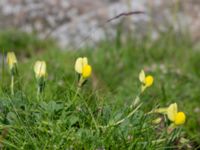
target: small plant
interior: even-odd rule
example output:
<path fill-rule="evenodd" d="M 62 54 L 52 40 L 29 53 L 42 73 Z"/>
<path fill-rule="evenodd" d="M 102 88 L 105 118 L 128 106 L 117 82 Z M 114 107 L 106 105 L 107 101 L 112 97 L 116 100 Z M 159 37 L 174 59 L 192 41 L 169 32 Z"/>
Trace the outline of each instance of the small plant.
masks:
<path fill-rule="evenodd" d="M 11 78 L 11 85 L 10 83 L 11 94 L 14 95 L 14 81 L 15 77 L 17 74 L 17 59 L 14 52 L 8 52 L 7 55 L 7 62 L 9 67 Z"/>
<path fill-rule="evenodd" d="M 37 82 L 37 96 L 39 100 L 40 95 L 44 92 L 46 81 L 47 74 L 46 69 L 46 62 L 44 61 L 36 61 L 35 66 L 34 64 L 34 69 L 35 75 Z"/>

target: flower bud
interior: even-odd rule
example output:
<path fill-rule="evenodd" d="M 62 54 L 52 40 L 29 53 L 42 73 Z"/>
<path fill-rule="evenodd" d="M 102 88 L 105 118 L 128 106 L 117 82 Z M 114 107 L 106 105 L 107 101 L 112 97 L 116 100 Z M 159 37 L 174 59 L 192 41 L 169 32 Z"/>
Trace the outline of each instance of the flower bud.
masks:
<path fill-rule="evenodd" d="M 35 75 L 37 79 L 41 78 L 42 77 L 46 77 L 46 73 L 47 75 L 46 70 L 46 62 L 44 61 L 37 61 L 35 64 L 34 69 Z"/>
<path fill-rule="evenodd" d="M 8 52 L 7 57 L 7 62 L 9 66 L 10 71 L 11 69 L 12 71 L 14 67 L 17 63 L 17 59 L 14 52 Z"/>

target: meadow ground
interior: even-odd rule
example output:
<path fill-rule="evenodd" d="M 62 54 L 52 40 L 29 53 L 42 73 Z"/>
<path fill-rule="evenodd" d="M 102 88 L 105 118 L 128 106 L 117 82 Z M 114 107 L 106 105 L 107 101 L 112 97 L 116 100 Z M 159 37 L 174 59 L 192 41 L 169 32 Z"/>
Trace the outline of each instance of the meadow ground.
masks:
<path fill-rule="evenodd" d="M 19 73 L 15 80 L 14 88 L 15 92 L 13 97 L 10 92 L 10 77 L 9 70 L 6 64 L 2 62 L 1 66 L 0 99 L 0 128 L 1 134 L 0 145 L 5 149 L 99 149 L 179 149 L 197 149 L 200 144 L 200 94 L 199 90 L 200 76 L 200 48 L 194 46 L 189 37 L 181 34 L 175 35 L 171 31 L 167 34 L 162 34 L 160 39 L 154 41 L 147 37 L 143 39 L 130 38 L 123 43 L 118 36 L 115 40 L 106 39 L 94 47 L 86 47 L 75 51 L 70 49 L 65 51 L 58 49 L 56 45 L 48 41 L 43 42 L 31 36 L 19 36 L 15 39 L 6 33 L 0 35 L 1 55 L 10 50 L 15 51 L 18 61 L 17 67 Z M 168 133 L 168 128 L 171 123 L 166 116 L 155 114 L 147 114 L 153 109 L 161 107 L 167 107 L 173 103 L 177 103 L 180 111 L 185 112 L 187 119 L 184 125 L 179 126 L 170 133 Z M 77 92 L 77 82 L 78 77 L 74 70 L 75 59 L 81 56 L 87 56 L 93 70 L 92 75 L 84 86 Z M 37 99 L 37 86 L 33 68 L 34 64 L 36 60 L 45 60 L 47 64 L 47 70 L 48 74 L 45 91 L 41 97 Z M 154 81 L 153 85 L 145 90 L 140 96 L 140 102 L 133 106 L 134 101 L 141 89 L 141 84 L 138 78 L 141 69 L 145 70 L 146 74 L 150 74 L 154 77 Z M 159 117 L 163 120 L 158 124 L 153 124 L 152 121 Z"/>

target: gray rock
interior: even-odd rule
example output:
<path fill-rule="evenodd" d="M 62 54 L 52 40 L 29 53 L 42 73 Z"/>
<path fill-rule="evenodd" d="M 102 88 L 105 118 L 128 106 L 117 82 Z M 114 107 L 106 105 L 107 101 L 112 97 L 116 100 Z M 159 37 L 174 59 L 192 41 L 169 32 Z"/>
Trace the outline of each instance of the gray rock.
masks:
<path fill-rule="evenodd" d="M 160 31 L 164 32 L 170 24 L 178 31 L 179 29 L 188 27 L 194 41 L 198 41 L 200 37 L 200 33 L 199 29 L 200 25 L 200 12 L 198 11 L 200 8 L 200 1 L 194 0 L 189 1 L 183 0 L 182 1 L 176 0 L 170 1 L 156 0 L 152 1 L 146 0 L 103 0 L 99 1 L 83 0 L 11 0 L 0 0 L 0 28 L 8 28 L 13 27 L 29 33 L 36 32 L 40 38 L 44 38 L 51 37 L 57 40 L 61 47 L 65 47 L 71 45 L 76 47 L 74 49 L 87 44 L 94 44 L 106 36 L 114 37 L 116 31 L 114 30 L 121 20 L 126 23 L 125 27 L 131 30 L 138 32 L 138 35 L 142 35 L 147 33 L 152 26 L 152 38 L 157 39 Z M 109 23 L 105 22 L 110 18 L 124 12 L 137 11 L 146 11 L 146 14 L 128 16 L 124 16 Z"/>

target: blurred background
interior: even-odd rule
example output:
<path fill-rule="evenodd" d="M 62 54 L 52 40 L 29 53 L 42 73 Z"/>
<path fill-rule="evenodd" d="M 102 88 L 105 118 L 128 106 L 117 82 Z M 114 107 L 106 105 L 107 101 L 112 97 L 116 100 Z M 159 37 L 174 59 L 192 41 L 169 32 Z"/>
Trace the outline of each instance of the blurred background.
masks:
<path fill-rule="evenodd" d="M 150 33 L 153 39 L 159 38 L 161 32 L 168 32 L 169 27 L 178 32 L 181 31 L 189 32 L 193 41 L 198 42 L 200 35 L 199 27 L 200 27 L 200 5 L 200 1 L 196 0 L 171 0 L 167 1 L 161 0 L 102 0 L 100 1 L 84 0 L 13 0 L 0 0 L 0 24 L 1 32 L 9 29 L 13 29 L 34 34 L 41 39 L 51 38 L 56 40 L 59 46 L 63 48 L 74 46 L 71 48 L 79 48 L 87 44 L 92 44 L 108 37 L 110 38 L 116 36 L 116 26 L 119 26 L 119 22 L 123 22 L 120 26 L 127 30 L 123 30 L 123 34 L 137 34 L 137 36 L 143 36 Z M 127 16 L 123 16 L 108 23 L 107 20 L 125 12 L 131 12 L 133 11 L 142 11 L 146 13 L 142 14 L 139 14 Z M 135 32 L 128 32 L 131 30 Z"/>

